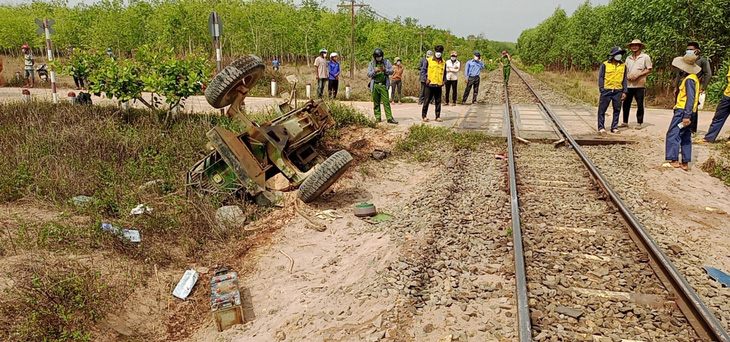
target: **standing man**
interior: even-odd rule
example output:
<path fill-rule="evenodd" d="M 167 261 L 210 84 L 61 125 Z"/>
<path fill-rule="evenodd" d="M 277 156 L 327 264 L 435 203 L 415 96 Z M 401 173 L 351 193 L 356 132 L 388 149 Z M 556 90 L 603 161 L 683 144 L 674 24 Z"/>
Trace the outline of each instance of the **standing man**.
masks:
<path fill-rule="evenodd" d="M 274 71 L 278 71 L 280 66 L 280 63 L 276 57 L 275 56 L 272 62 L 273 69 Z"/>
<path fill-rule="evenodd" d="M 110 58 L 115 61 L 117 60 L 117 56 L 115 55 L 110 47 L 107 47 L 106 50 L 107 53 Z"/>
<path fill-rule="evenodd" d="M 508 83 L 511 70 L 511 57 L 507 52 L 506 50 L 502 50 L 502 56 L 498 59 L 501 67 L 502 67 L 504 76 L 504 83 L 506 84 Z"/>
<path fill-rule="evenodd" d="M 433 100 L 435 104 L 435 122 L 441 122 L 444 120 L 440 119 L 441 109 L 442 88 L 446 79 L 446 64 L 442 57 L 444 47 L 439 45 L 434 48 L 435 52 L 433 57 L 428 60 L 427 67 L 421 71 L 421 78 L 426 77 L 426 86 L 425 99 L 422 106 L 422 119 L 424 122 L 428 122 L 427 114 L 430 101 Z"/>
<path fill-rule="evenodd" d="M 421 84 L 421 89 L 418 104 L 423 104 L 425 98 L 426 84 L 426 77 L 422 75 L 424 75 L 424 71 L 428 66 L 428 59 L 433 56 L 433 52 L 430 50 L 428 50 L 425 57 L 419 62 L 418 70 L 421 76 L 420 80 Z"/>
<path fill-rule="evenodd" d="M 477 104 L 477 97 L 479 89 L 480 81 L 480 74 L 481 70 L 485 68 L 484 64 L 481 60 L 481 55 L 479 51 L 475 51 L 473 59 L 467 62 L 465 68 L 465 76 L 466 88 L 462 100 L 462 104 L 465 104 L 469 94 L 473 86 L 473 99 L 472 104 Z"/>
<path fill-rule="evenodd" d="M 382 49 L 376 48 L 373 53 L 373 59 L 369 64 L 367 74 L 371 79 L 369 85 L 372 93 L 372 97 L 374 108 L 374 114 L 375 118 L 379 123 L 381 120 L 381 101 L 385 111 L 387 122 L 393 124 L 399 123 L 393 119 L 390 103 L 388 100 L 388 88 L 390 85 L 390 80 L 389 76 L 394 73 L 392 64 L 388 59 L 384 59 L 384 53 Z"/>
<path fill-rule="evenodd" d="M 727 76 L 729 82 L 724 92 L 720 102 L 717 107 L 716 111 L 711 124 L 709 128 L 707 133 L 704 138 L 696 142 L 701 144 L 715 141 L 727 119 L 730 114 L 730 69 Z M 728 142 L 726 144 L 730 145 L 730 138 L 728 138 Z"/>
<path fill-rule="evenodd" d="M 402 104 L 401 100 L 402 98 L 402 84 L 403 70 L 402 61 L 400 57 L 395 57 L 395 64 L 393 67 L 393 74 L 391 78 L 391 103 L 395 103 L 396 97 L 398 104 Z"/>
<path fill-rule="evenodd" d="M 608 56 L 610 59 L 602 63 L 599 71 L 598 84 L 600 94 L 598 110 L 598 129 L 600 134 L 607 134 L 604 126 L 606 109 L 607 110 L 610 102 L 613 106 L 613 118 L 611 128 L 611 133 L 618 134 L 621 132 L 617 129 L 620 113 L 621 115 L 621 101 L 626 98 L 627 89 L 626 68 L 625 64 L 621 63 L 622 54 L 626 52 L 618 46 L 614 46 Z"/>
<path fill-rule="evenodd" d="M 328 80 L 329 72 L 327 58 L 326 60 L 327 50 L 323 48 L 319 50 L 319 54 L 314 63 L 315 73 L 315 77 L 317 80 L 317 95 L 318 99 L 322 99 L 325 86 Z"/>
<path fill-rule="evenodd" d="M 704 94 L 707 87 L 712 77 L 712 73 L 710 63 L 705 57 L 700 55 L 700 47 L 698 42 L 689 42 L 686 49 L 685 53 L 692 53 L 697 56 L 696 65 L 700 67 L 701 71 L 697 75 L 699 81 L 699 94 Z M 674 81 L 674 90 L 675 98 L 679 91 L 679 87 L 682 81 L 688 75 L 680 69 Z M 691 127 L 692 133 L 696 133 L 697 129 L 698 113 L 696 112 L 691 115 Z"/>
<path fill-rule="evenodd" d="M 34 71 L 35 72 L 34 66 L 35 60 L 32 51 L 28 45 L 22 45 L 22 50 L 24 54 L 24 74 L 26 83 L 25 86 L 28 87 L 34 87 L 35 79 Z"/>
<path fill-rule="evenodd" d="M 340 71 L 340 64 L 338 61 L 338 55 L 335 51 L 330 54 L 330 61 L 328 64 L 328 93 L 330 98 L 335 99 L 337 95 L 338 89 L 338 83 Z"/>
<path fill-rule="evenodd" d="M 460 69 L 460 62 L 457 58 L 458 56 L 456 51 L 452 51 L 450 58 L 446 63 L 446 69 L 447 73 L 446 78 L 446 90 L 445 103 L 448 107 L 449 103 L 450 92 L 452 100 L 451 102 L 453 106 L 456 106 L 458 78 L 458 73 Z"/>
<path fill-rule="evenodd" d="M 689 169 L 688 164 L 691 160 L 692 138 L 691 127 L 691 117 L 693 113 L 696 113 L 698 105 L 698 86 L 700 83 L 696 73 L 702 72 L 702 68 L 695 63 L 698 57 L 694 52 L 689 51 L 683 56 L 677 57 L 672 61 L 672 65 L 678 68 L 687 75 L 680 82 L 677 95 L 676 104 L 674 108 L 674 114 L 669 126 L 666 136 L 666 148 L 665 152 L 666 162 L 661 166 L 669 168 L 681 168 L 686 171 Z M 680 164 L 679 157 L 680 148 L 682 153 L 682 160 Z"/>
<path fill-rule="evenodd" d="M 626 60 L 627 78 L 627 94 L 626 99 L 623 103 L 623 122 L 617 127 L 629 127 L 628 123 L 632 100 L 635 98 L 637 103 L 637 112 L 636 110 L 637 125 L 635 129 L 639 130 L 643 128 L 645 89 L 646 91 L 646 76 L 651 72 L 653 67 L 650 57 L 641 51 L 646 47 L 639 39 L 635 39 L 626 46 L 633 52 Z"/>

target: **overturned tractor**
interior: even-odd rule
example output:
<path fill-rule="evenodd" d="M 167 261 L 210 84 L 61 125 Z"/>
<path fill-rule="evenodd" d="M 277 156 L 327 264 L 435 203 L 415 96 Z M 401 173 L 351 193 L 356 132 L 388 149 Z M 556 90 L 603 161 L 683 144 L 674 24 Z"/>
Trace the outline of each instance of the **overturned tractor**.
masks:
<path fill-rule="evenodd" d="M 188 195 L 194 193 L 202 197 L 212 194 L 244 194 L 252 198 L 263 195 L 267 192 L 266 181 L 280 173 L 288 179 L 292 187 L 299 187 L 299 196 L 305 203 L 315 200 L 345 172 L 352 162 L 352 157 L 346 150 L 340 150 L 327 158 L 317 152 L 316 145 L 326 130 L 335 124 L 325 102 L 310 100 L 301 107 L 288 112 L 269 122 L 258 124 L 247 116 L 243 108 L 244 99 L 263 74 L 265 66 L 261 59 L 252 54 L 232 62 L 214 78 L 205 90 L 206 101 L 215 108 L 222 108 L 230 105 L 228 115 L 239 119 L 248 130 L 240 135 L 217 126 L 206 133 L 213 150 L 187 172 Z"/>

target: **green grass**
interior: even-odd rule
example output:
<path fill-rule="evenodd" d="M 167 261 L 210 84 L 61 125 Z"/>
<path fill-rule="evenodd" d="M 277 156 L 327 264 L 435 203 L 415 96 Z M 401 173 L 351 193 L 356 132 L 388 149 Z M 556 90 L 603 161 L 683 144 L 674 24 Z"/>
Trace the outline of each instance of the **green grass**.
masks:
<path fill-rule="evenodd" d="M 403 154 L 407 154 L 411 156 L 416 160 L 420 162 L 430 161 L 445 148 L 454 151 L 465 149 L 474 150 L 483 144 L 494 139 L 483 133 L 477 132 L 457 132 L 453 129 L 448 127 L 438 127 L 422 124 L 411 126 L 405 138 L 399 141 L 396 146 L 395 151 Z"/>

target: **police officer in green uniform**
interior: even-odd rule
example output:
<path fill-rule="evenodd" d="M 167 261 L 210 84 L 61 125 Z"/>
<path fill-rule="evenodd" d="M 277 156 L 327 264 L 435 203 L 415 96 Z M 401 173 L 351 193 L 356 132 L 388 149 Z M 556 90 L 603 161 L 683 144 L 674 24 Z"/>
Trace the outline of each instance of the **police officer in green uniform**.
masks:
<path fill-rule="evenodd" d="M 505 83 L 508 83 L 511 69 L 510 67 L 511 63 L 511 57 L 507 52 L 506 50 L 502 50 L 502 56 L 498 59 L 501 67 L 503 68 L 504 80 Z"/>
<path fill-rule="evenodd" d="M 389 99 L 388 90 L 390 86 L 390 77 L 394 72 L 392 64 L 389 60 L 384 58 L 384 53 L 382 49 L 376 48 L 373 53 L 373 60 L 369 63 L 368 68 L 367 75 L 371 78 L 369 86 L 372 93 L 372 97 L 374 108 L 374 115 L 377 121 L 381 121 L 381 103 L 383 105 L 388 123 L 397 124 L 398 122 L 393 119 L 392 112 Z"/>

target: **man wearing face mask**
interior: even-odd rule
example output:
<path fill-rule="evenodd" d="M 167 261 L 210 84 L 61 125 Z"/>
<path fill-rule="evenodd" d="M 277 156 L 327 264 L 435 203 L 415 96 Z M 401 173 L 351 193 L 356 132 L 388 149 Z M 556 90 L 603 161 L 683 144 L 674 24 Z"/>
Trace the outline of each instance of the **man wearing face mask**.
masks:
<path fill-rule="evenodd" d="M 695 64 L 701 68 L 701 70 L 697 75 L 700 84 L 699 93 L 700 95 L 704 94 L 706 89 L 709 84 L 712 77 L 712 73 L 710 63 L 705 57 L 700 55 L 700 47 L 698 42 L 689 42 L 686 49 L 685 53 L 691 53 L 696 55 L 697 57 Z M 677 73 L 673 84 L 675 97 L 676 97 L 679 92 L 679 88 L 682 81 L 688 74 L 680 69 Z M 691 118 L 690 130 L 694 135 L 697 131 L 698 112 L 693 112 Z"/>
<path fill-rule="evenodd" d="M 511 57 L 507 52 L 506 50 L 502 50 L 502 55 L 499 59 L 500 66 L 503 68 L 504 82 L 508 83 L 511 70 Z"/>
<path fill-rule="evenodd" d="M 418 69 L 421 76 L 420 78 L 421 86 L 419 99 L 418 103 L 419 105 L 423 103 L 425 98 L 426 84 L 426 78 L 428 78 L 424 76 L 424 71 L 428 66 L 428 59 L 433 56 L 433 52 L 430 50 L 428 50 L 425 57 L 420 60 L 419 64 Z"/>
<path fill-rule="evenodd" d="M 446 63 L 446 69 L 447 73 L 446 78 L 446 86 L 445 105 L 449 106 L 449 101 L 450 93 L 452 98 L 451 102 L 453 106 L 456 106 L 457 91 L 458 77 L 458 73 L 460 69 L 460 61 L 456 60 L 458 56 L 456 51 L 452 51 L 450 58 Z"/>
<path fill-rule="evenodd" d="M 372 93 L 372 97 L 374 108 L 374 116 L 377 121 L 381 121 L 381 101 L 386 114 L 387 122 L 393 124 L 397 124 L 393 117 L 388 94 L 388 89 L 390 86 L 390 75 L 393 75 L 394 71 L 391 63 L 388 59 L 384 59 L 384 53 L 382 49 L 376 48 L 373 53 L 373 60 L 369 63 L 368 68 L 367 75 L 371 78 L 369 86 Z"/>
<path fill-rule="evenodd" d="M 621 115 L 621 102 L 626 98 L 627 88 L 626 67 L 621 61 L 622 55 L 626 51 L 615 45 L 608 56 L 610 59 L 601 64 L 599 72 L 598 83 L 600 94 L 598 110 L 598 129 L 600 134 L 607 134 L 604 126 L 605 118 L 605 113 L 611 103 L 613 107 L 613 118 L 611 126 L 611 133 L 618 134 L 621 132 L 617 129 L 620 113 Z"/>
<path fill-rule="evenodd" d="M 444 121 L 440 118 L 441 110 L 441 106 L 442 88 L 446 80 L 446 64 L 442 57 L 444 49 L 440 44 L 433 49 L 435 50 L 434 57 L 428 59 L 428 64 L 426 68 L 421 71 L 421 77 L 426 76 L 426 96 L 422 108 L 422 118 L 424 122 L 428 122 L 427 114 L 430 100 L 434 100 L 435 106 L 435 121 L 440 122 Z"/>
<path fill-rule="evenodd" d="M 481 70 L 485 68 L 484 64 L 481 60 L 481 55 L 479 51 L 475 51 L 473 59 L 468 61 L 465 66 L 465 78 L 466 88 L 462 100 L 462 104 L 466 103 L 468 96 L 473 87 L 473 99 L 472 104 L 477 104 L 477 96 L 479 91 L 480 79 L 480 74 Z"/>
<path fill-rule="evenodd" d="M 403 70 L 402 61 L 400 57 L 395 57 L 395 64 L 393 67 L 393 74 L 391 78 L 391 103 L 395 103 L 396 97 L 398 104 L 402 104 L 401 100 L 402 98 L 402 82 Z"/>

